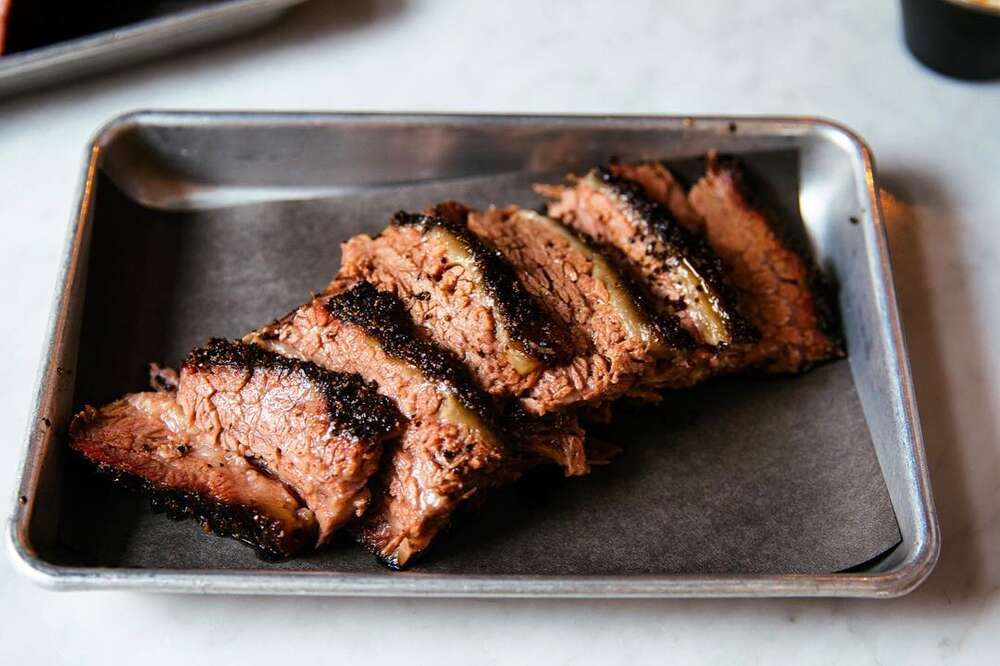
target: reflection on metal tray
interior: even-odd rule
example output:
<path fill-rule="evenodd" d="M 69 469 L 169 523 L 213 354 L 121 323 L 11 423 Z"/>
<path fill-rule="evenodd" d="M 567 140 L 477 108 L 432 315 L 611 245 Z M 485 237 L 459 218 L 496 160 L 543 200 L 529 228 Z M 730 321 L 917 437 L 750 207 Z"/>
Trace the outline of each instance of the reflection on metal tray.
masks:
<path fill-rule="evenodd" d="M 10 536 L 15 555 L 25 571 L 44 584 L 64 589 L 113 587 L 230 592 L 401 595 L 678 596 L 779 595 L 891 596 L 908 592 L 928 574 L 938 555 L 937 529 L 891 282 L 870 154 L 853 134 L 831 123 L 806 119 L 224 114 L 142 113 L 117 120 L 98 135 L 86 174 L 79 216 L 74 222 L 64 276 Z M 666 408 L 624 413 L 617 434 L 627 447 L 623 459 L 580 480 L 541 476 L 500 493 L 482 512 L 466 517 L 413 572 L 391 573 L 347 542 L 300 560 L 273 565 L 257 561 L 247 548 L 150 514 L 143 501 L 109 488 L 66 454 L 65 428 L 74 408 L 141 388 L 144 362 L 172 361 L 209 335 L 237 336 L 293 306 L 335 272 L 338 243 L 352 233 L 376 231 L 396 207 L 419 208 L 447 195 L 487 203 L 537 204 L 527 184 L 608 159 L 664 158 L 689 177 L 698 169 L 694 158 L 712 148 L 740 154 L 781 218 L 795 220 L 823 268 L 838 278 L 850 358 L 792 379 L 722 381 L 672 396 Z"/>
<path fill-rule="evenodd" d="M 38 29 L 31 17 L 24 19 L 33 34 L 8 36 L 8 45 L 20 49 L 0 57 L 0 96 L 11 94 L 157 56 L 243 33 L 265 24 L 305 0 L 159 0 L 143 3 L 139 11 L 134 3 L 116 3 L 129 8 L 114 13 L 122 15 L 120 21 L 113 19 L 94 23 L 95 33 L 76 37 L 79 27 L 74 25 L 44 34 L 35 34 Z M 12 24 L 11 29 L 25 27 Z"/>

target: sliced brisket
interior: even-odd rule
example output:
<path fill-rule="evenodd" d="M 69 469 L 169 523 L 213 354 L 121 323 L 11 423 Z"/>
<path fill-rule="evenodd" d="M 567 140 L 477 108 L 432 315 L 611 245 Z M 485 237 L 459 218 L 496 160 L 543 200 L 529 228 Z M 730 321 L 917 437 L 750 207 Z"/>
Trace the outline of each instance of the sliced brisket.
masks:
<path fill-rule="evenodd" d="M 401 418 L 390 401 L 355 375 L 330 372 L 308 362 L 271 353 L 255 345 L 214 340 L 205 347 L 191 352 L 182 366 L 176 400 L 193 421 L 199 440 L 254 461 L 295 491 L 314 512 L 320 529 L 319 542 L 324 543 L 338 526 L 363 513 L 369 502 L 368 478 L 377 470 L 382 451 L 381 441 L 401 430 Z"/>
<path fill-rule="evenodd" d="M 495 247 L 470 232 L 463 216 L 396 213 L 390 225 L 377 236 L 358 235 L 344 244 L 342 267 L 327 291 L 334 294 L 362 280 L 398 297 L 424 337 L 432 340 L 466 364 L 477 383 L 495 397 L 521 396 L 536 385 L 545 368 L 562 360 L 567 354 L 568 338 L 521 284 L 513 269 Z M 519 431 L 523 444 L 542 456 L 562 466 L 568 475 L 587 473 L 583 432 L 568 413 L 557 420 L 561 427 L 553 427 L 554 419 L 529 425 L 525 419 Z"/>
<path fill-rule="evenodd" d="M 659 363 L 682 356 L 691 345 L 691 339 L 672 316 L 661 317 L 651 313 L 631 283 L 600 250 L 558 221 L 527 210 L 508 208 L 468 213 L 468 223 L 473 232 L 491 241 L 513 266 L 526 289 L 543 304 L 572 338 L 573 356 L 568 363 L 545 369 L 536 385 L 522 397 L 528 411 L 543 414 L 583 404 L 598 405 L 634 389 L 647 373 Z M 454 211 L 456 204 L 447 204 Z"/>
<path fill-rule="evenodd" d="M 250 544 L 263 554 L 273 557 L 289 557 L 316 540 L 317 526 L 313 513 L 279 482 L 256 469 L 241 456 L 211 447 L 194 444 L 188 430 L 189 421 L 172 395 L 165 393 L 141 393 L 131 395 L 98 409 L 87 407 L 73 420 L 70 430 L 72 446 L 117 482 L 141 491 L 152 499 L 155 507 L 163 509 L 173 518 L 191 517 L 218 534 L 235 538 Z"/>
<path fill-rule="evenodd" d="M 586 452 L 578 416 L 606 421 L 611 401 L 624 395 L 654 399 L 659 388 L 689 385 L 716 373 L 751 368 L 790 373 L 843 353 L 828 305 L 816 290 L 816 269 L 786 244 L 746 194 L 737 166 L 710 154 L 707 172 L 688 194 L 661 163 L 613 164 L 562 186 L 536 186 L 550 201 L 546 215 L 516 208 L 475 211 L 451 201 L 420 215 L 398 213 L 381 235 L 354 237 L 343 246 L 343 265 L 324 294 L 237 342 L 215 340 L 188 355 L 178 372 L 153 366 L 150 379 L 158 392 L 132 394 L 99 409 L 87 407 L 71 422 L 71 446 L 117 481 L 142 490 L 172 516 L 195 518 L 211 530 L 249 543 L 268 556 L 285 557 L 325 540 L 344 523 L 389 566 L 402 568 L 428 547 L 459 505 L 513 479 L 542 460 L 554 460 L 573 475 L 615 455 L 615 447 L 598 442 Z"/>
<path fill-rule="evenodd" d="M 640 186 L 606 169 L 597 169 L 578 179 L 570 186 L 536 186 L 538 191 L 551 199 L 549 213 L 625 259 L 654 296 L 661 313 L 678 315 L 685 327 L 701 345 L 718 348 L 754 341 L 758 333 L 737 308 L 737 296 L 725 280 L 720 262 L 703 241 L 675 220 L 669 209 L 648 197 Z"/>
<path fill-rule="evenodd" d="M 373 488 L 373 504 L 357 526 L 358 538 L 390 566 L 402 567 L 427 546 L 449 518 L 456 505 L 481 490 L 504 482 L 519 465 L 515 452 L 509 450 L 494 423 L 489 397 L 478 389 L 466 368 L 444 349 L 420 337 L 402 303 L 391 294 L 376 290 L 370 283 L 361 282 L 344 292 L 316 299 L 247 337 L 268 349 L 287 356 L 306 359 L 331 370 L 356 373 L 377 384 L 380 393 L 394 400 L 409 421 L 399 442 L 389 452 Z"/>
<path fill-rule="evenodd" d="M 693 186 L 686 203 L 679 195 L 683 190 L 665 167 L 659 164 L 621 165 L 612 167 L 619 175 L 641 184 L 648 195 L 668 205 L 676 217 L 690 229 L 701 233 L 722 262 L 728 278 L 739 294 L 741 308 L 761 333 L 760 343 L 735 347 L 723 353 L 717 364 L 729 370 L 757 366 L 772 372 L 798 372 L 815 363 L 843 355 L 832 306 L 825 299 L 815 267 L 786 244 L 766 216 L 747 195 L 741 171 L 733 160 L 718 159 L 714 154 L 709 156 L 706 175 Z"/>
<path fill-rule="evenodd" d="M 305 361 L 284 358 L 249 344 L 215 340 L 191 353 L 183 365 L 176 389 L 132 395 L 101 409 L 86 408 L 73 422 L 71 443 L 89 459 L 146 483 L 149 489 L 173 492 L 176 508 L 183 494 L 204 499 L 191 505 L 190 512 L 220 531 L 213 513 L 203 508 L 213 503 L 236 508 L 245 503 L 244 511 L 261 515 L 262 526 L 256 535 L 258 548 L 286 555 L 302 544 L 300 536 L 307 522 L 319 544 L 326 541 L 335 528 L 364 511 L 370 497 L 366 484 L 378 466 L 383 440 L 399 432 L 401 418 L 390 402 L 357 377 L 329 372 Z M 305 523 L 297 526 L 287 518 L 289 513 Z M 240 533 L 238 537 L 253 541 L 254 535 Z"/>
<path fill-rule="evenodd" d="M 328 290 L 332 293 L 363 279 L 401 299 L 415 322 L 430 337 L 463 360 L 483 388 L 495 395 L 519 394 L 535 383 L 542 368 L 559 360 L 564 351 L 563 335 L 524 289 L 510 267 L 496 250 L 469 232 L 465 226 L 439 216 L 401 213 L 395 215 L 387 228 L 375 238 L 364 235 L 355 236 L 343 245 L 341 269 Z"/>

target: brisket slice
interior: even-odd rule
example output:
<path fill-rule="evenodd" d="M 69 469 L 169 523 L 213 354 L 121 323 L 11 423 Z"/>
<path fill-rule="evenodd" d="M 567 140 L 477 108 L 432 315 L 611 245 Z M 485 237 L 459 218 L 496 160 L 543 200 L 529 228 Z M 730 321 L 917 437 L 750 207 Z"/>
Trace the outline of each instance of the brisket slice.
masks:
<path fill-rule="evenodd" d="M 547 212 L 622 257 L 656 299 L 656 306 L 665 314 L 677 313 L 685 327 L 701 345 L 719 349 L 756 340 L 758 333 L 737 307 L 737 296 L 724 277 L 721 263 L 702 240 L 675 220 L 669 209 L 650 198 L 640 186 L 602 167 L 592 171 L 569 186 L 535 186 L 538 192 L 552 199 Z"/>
<path fill-rule="evenodd" d="M 420 337 L 400 300 L 368 283 L 360 282 L 343 293 L 319 297 L 270 325 L 251 334 L 246 338 L 282 355 L 306 359 L 331 370 L 356 373 L 377 384 L 380 393 L 394 400 L 408 422 L 398 443 L 388 451 L 380 472 L 373 481 L 373 504 L 355 527 L 358 539 L 390 567 L 401 568 L 431 543 L 458 504 L 480 491 L 512 479 L 521 465 L 516 451 L 509 449 L 494 422 L 489 397 L 478 389 L 465 367 L 446 351 Z"/>
<path fill-rule="evenodd" d="M 694 234 L 704 234 L 704 220 L 694 209 L 689 200 L 687 190 L 664 165 L 658 162 L 650 162 L 631 164 L 614 161 L 607 168 L 615 175 L 637 183 L 642 186 L 647 196 L 665 206 L 677 221 Z"/>
<path fill-rule="evenodd" d="M 519 396 L 536 384 L 545 366 L 559 361 L 566 353 L 566 336 L 525 289 L 500 252 L 470 232 L 464 221 L 432 215 L 400 213 L 395 214 L 390 225 L 378 236 L 357 235 L 344 244 L 341 269 L 326 291 L 336 293 L 362 280 L 398 297 L 422 334 L 463 361 L 481 387 L 497 397 Z M 589 469 L 584 448 L 584 434 L 572 414 L 542 419 L 518 418 L 520 441 L 540 456 L 562 466 L 567 475 L 585 474 Z"/>
<path fill-rule="evenodd" d="M 247 344 L 213 339 L 206 347 L 194 350 L 184 362 L 176 388 L 156 393 L 135 394 L 99 410 L 88 408 L 73 421 L 72 445 L 91 460 L 143 480 L 150 489 L 158 487 L 205 498 L 205 502 L 238 506 L 241 498 L 263 517 L 280 515 L 283 507 L 304 516 L 307 512 L 318 543 L 326 542 L 333 530 L 364 510 L 369 498 L 367 480 L 377 469 L 383 440 L 399 431 L 401 418 L 389 401 L 357 377 L 332 373 L 304 361 L 284 358 Z M 290 526 L 284 532 L 289 544 L 265 530 L 259 533 L 259 548 L 287 555 L 299 543 Z M 213 517 L 190 510 L 211 525 Z"/>
<path fill-rule="evenodd" d="M 542 368 L 559 360 L 564 354 L 563 335 L 524 289 L 511 268 L 497 251 L 469 232 L 465 226 L 441 217 L 400 212 L 395 215 L 387 228 L 375 238 L 364 235 L 355 236 L 343 245 L 341 269 L 327 290 L 332 294 L 360 280 L 368 281 L 380 290 L 392 293 L 402 300 L 412 318 L 427 336 L 459 357 L 469 367 L 481 387 L 495 395 L 516 395 L 531 387 L 537 380 Z"/>
<path fill-rule="evenodd" d="M 208 530 L 246 542 L 268 557 L 289 557 L 316 540 L 317 526 L 313 513 L 278 481 L 257 470 L 241 456 L 209 446 L 194 444 L 188 430 L 188 419 L 172 395 L 165 393 L 135 393 L 98 409 L 87 406 L 74 419 L 70 427 L 71 445 L 116 482 L 138 490 L 152 499 L 154 507 L 174 518 L 195 518 Z"/>
<path fill-rule="evenodd" d="M 308 362 L 271 353 L 255 345 L 216 340 L 190 353 L 182 365 L 176 397 L 185 414 L 191 419 L 198 441 L 247 458 L 295 491 L 315 514 L 319 528 L 318 543 L 325 543 L 336 528 L 364 512 L 369 502 L 368 478 L 377 470 L 382 452 L 382 441 L 400 431 L 402 419 L 391 402 L 358 376 L 331 372 Z"/>
<path fill-rule="evenodd" d="M 691 338 L 680 326 L 676 317 L 653 314 L 634 286 L 600 250 L 560 222 L 531 211 L 509 208 L 479 212 L 467 211 L 467 221 L 471 230 L 496 246 L 515 269 L 525 287 L 569 334 L 574 356 L 566 363 L 545 369 L 535 386 L 521 397 L 529 412 L 540 414 L 582 405 L 596 406 L 636 389 L 659 364 L 673 364 L 683 358 L 692 345 Z M 461 209 L 458 204 L 450 203 L 439 207 L 455 216 Z"/>
<path fill-rule="evenodd" d="M 659 164 L 619 165 L 613 168 L 621 175 L 639 183 L 650 196 L 669 205 L 675 216 L 691 229 L 702 233 L 714 252 L 720 257 L 729 280 L 739 293 L 741 308 L 762 333 L 759 344 L 736 347 L 723 353 L 719 365 L 728 368 L 759 367 L 772 372 L 798 372 L 815 363 L 843 355 L 843 350 L 834 313 L 817 270 L 784 242 L 761 210 L 754 205 L 744 185 L 742 173 L 735 162 L 710 154 L 706 174 L 692 188 L 686 204 L 676 193 L 683 190 L 665 167 Z"/>

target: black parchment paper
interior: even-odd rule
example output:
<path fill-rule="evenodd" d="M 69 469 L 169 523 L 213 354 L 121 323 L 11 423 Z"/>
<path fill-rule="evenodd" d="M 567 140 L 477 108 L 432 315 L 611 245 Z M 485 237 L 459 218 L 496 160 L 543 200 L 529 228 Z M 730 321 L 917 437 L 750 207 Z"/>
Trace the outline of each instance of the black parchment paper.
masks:
<path fill-rule="evenodd" d="M 668 395 L 660 406 L 622 406 L 614 423 L 600 434 L 625 447 L 623 456 L 585 478 L 563 479 L 554 470 L 540 470 L 520 484 L 497 492 L 480 510 L 462 515 L 416 568 L 421 571 L 479 574 L 829 573 L 858 565 L 896 546 L 900 535 L 846 360 L 791 378 L 747 378 L 723 380 Z M 339 243 L 354 233 L 378 231 L 397 208 L 416 210 L 442 199 L 455 198 L 476 205 L 516 203 L 536 207 L 541 203 L 528 186 L 539 174 L 513 175 L 364 192 L 323 199 L 264 203 L 182 213 L 148 210 L 127 199 L 106 179 L 99 184 L 77 384 L 76 404 L 102 403 L 145 386 L 147 361 L 176 363 L 187 350 L 211 336 L 237 336 L 288 311 L 325 285 L 339 264 Z M 67 456 L 58 534 L 50 559 L 67 563 L 115 566 L 278 569 L 388 572 L 346 539 L 310 557 L 278 564 L 260 562 L 249 548 L 152 514 L 142 500 L 111 487 Z M 802 233 L 797 223 L 797 190 L 793 158 L 779 154 L 750 158 L 748 162 L 763 199 L 781 214 L 791 236 Z M 678 171 L 692 178 L 698 164 L 683 163 Z"/>

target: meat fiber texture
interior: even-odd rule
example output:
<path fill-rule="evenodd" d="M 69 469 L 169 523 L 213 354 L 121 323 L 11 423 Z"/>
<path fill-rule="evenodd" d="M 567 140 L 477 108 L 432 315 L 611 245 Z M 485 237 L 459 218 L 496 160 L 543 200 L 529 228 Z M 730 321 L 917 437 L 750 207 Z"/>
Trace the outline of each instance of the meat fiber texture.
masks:
<path fill-rule="evenodd" d="M 522 397 L 536 385 L 548 366 L 567 356 L 566 332 L 533 299 L 495 247 L 470 232 L 462 219 L 442 216 L 396 213 L 388 227 L 376 236 L 358 235 L 343 244 L 341 270 L 325 291 L 333 295 L 363 280 L 398 298 L 422 335 L 442 347 L 464 363 L 479 386 L 498 399 Z M 560 466 L 571 476 L 588 472 L 583 433 L 573 413 L 565 412 L 545 418 L 517 418 L 524 445 Z M 519 412 L 522 404 L 510 408 Z"/>
<path fill-rule="evenodd" d="M 817 363 L 842 356 L 843 350 L 833 305 L 817 269 L 784 242 L 765 213 L 753 202 L 738 164 L 733 159 L 721 159 L 712 153 L 708 160 L 706 173 L 692 188 L 687 197 L 672 174 L 661 164 L 621 165 L 615 168 L 618 173 L 640 184 L 648 195 L 666 205 L 678 221 L 693 232 L 702 234 L 723 265 L 727 278 L 739 293 L 739 306 L 762 335 L 757 343 L 743 346 L 723 355 L 720 365 L 736 369 L 759 367 L 769 372 L 792 373 L 801 371 Z"/>
<path fill-rule="evenodd" d="M 571 336 L 573 355 L 568 363 L 545 368 L 536 385 L 523 396 L 526 407 L 534 413 L 545 413 L 582 405 L 597 405 L 619 397 L 634 387 L 658 358 L 672 357 L 675 341 L 638 299 L 620 274 L 602 254 L 557 222 L 533 212 L 512 208 L 470 214 L 468 222 L 474 232 L 490 239 L 514 267 L 528 291 L 541 303 Z"/>
<path fill-rule="evenodd" d="M 308 359 L 323 368 L 358 374 L 377 385 L 379 393 L 392 399 L 408 421 L 398 444 L 389 450 L 378 479 L 374 504 L 355 528 L 360 540 L 390 566 L 401 567 L 426 547 L 445 524 L 456 506 L 483 489 L 501 484 L 518 473 L 519 464 L 508 451 L 504 436 L 495 425 L 488 397 L 476 387 L 465 367 L 441 348 L 416 336 L 402 303 L 391 294 L 376 291 L 372 285 L 365 281 L 338 295 L 319 297 L 286 317 L 248 336 L 249 340 L 286 356 Z"/>
<path fill-rule="evenodd" d="M 192 504 L 189 513 L 217 531 L 226 532 L 225 514 L 248 514 L 252 525 L 233 535 L 275 555 L 291 555 L 306 544 L 305 533 L 315 533 L 313 543 L 325 543 L 336 528 L 364 512 L 370 497 L 367 482 L 378 466 L 383 441 L 398 432 L 400 421 L 394 406 L 357 377 L 327 372 L 313 364 L 268 353 L 253 345 L 215 340 L 191 353 L 184 363 L 175 390 L 134 394 L 100 409 L 87 408 L 75 419 L 71 428 L 72 445 L 92 461 L 141 481 L 152 492 L 172 494 L 174 505 L 181 506 L 185 493 Z"/>

